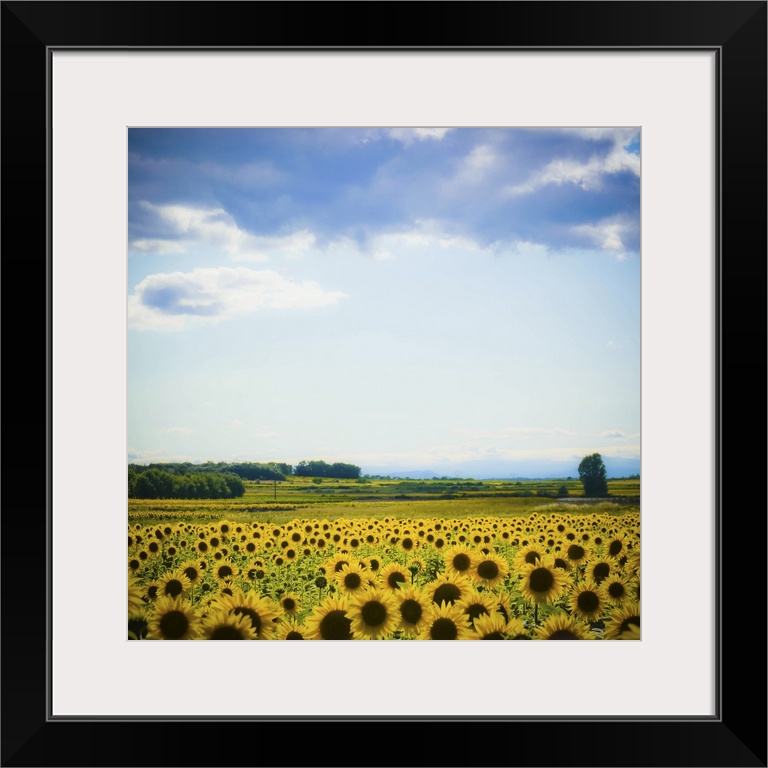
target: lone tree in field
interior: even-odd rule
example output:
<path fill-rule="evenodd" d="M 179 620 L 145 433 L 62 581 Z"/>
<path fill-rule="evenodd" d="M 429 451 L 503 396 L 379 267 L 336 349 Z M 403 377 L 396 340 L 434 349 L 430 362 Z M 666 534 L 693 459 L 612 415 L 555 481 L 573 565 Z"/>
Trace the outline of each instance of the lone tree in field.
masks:
<path fill-rule="evenodd" d="M 599 453 L 595 453 L 583 458 L 578 468 L 579 476 L 584 489 L 584 495 L 588 497 L 606 497 L 608 494 L 606 469 L 602 458 Z"/>

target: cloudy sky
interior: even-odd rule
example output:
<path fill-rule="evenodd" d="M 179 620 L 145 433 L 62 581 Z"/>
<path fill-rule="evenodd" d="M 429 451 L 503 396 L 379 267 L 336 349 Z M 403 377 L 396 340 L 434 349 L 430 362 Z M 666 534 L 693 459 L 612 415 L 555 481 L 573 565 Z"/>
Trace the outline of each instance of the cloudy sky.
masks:
<path fill-rule="evenodd" d="M 426 469 L 446 474 L 459 465 L 522 466 L 525 462 L 572 461 L 597 450 L 607 457 L 640 458 L 640 152 L 638 128 L 527 129 L 407 128 L 274 129 L 130 129 L 129 133 L 128 354 L 128 461 L 237 460 L 297 462 L 304 459 L 351 462 L 368 471 Z"/>

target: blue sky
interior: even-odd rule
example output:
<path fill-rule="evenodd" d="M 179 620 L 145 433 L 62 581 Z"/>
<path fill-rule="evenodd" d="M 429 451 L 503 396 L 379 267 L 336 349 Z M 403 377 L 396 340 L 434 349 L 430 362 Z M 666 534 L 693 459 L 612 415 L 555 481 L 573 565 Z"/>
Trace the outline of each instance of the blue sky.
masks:
<path fill-rule="evenodd" d="M 631 128 L 517 129 L 489 128 L 189 129 L 129 130 L 128 357 L 128 461 L 221 460 L 286 461 L 321 459 L 354 463 L 369 472 L 427 469 L 446 475 L 471 466 L 475 476 L 526 467 L 578 462 L 585 453 L 640 460 L 640 130 Z"/>

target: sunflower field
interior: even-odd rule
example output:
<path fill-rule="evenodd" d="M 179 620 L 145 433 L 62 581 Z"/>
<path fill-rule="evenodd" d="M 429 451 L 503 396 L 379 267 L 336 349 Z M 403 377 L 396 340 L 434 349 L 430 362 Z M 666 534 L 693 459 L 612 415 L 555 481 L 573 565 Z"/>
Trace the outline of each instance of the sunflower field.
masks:
<path fill-rule="evenodd" d="M 610 514 L 599 511 L 576 513 L 540 510 L 524 518 L 478 516 L 461 519 L 429 518 L 385 518 L 293 519 L 284 523 L 218 520 L 129 523 L 128 534 L 128 638 L 135 640 L 347 640 L 360 639 L 627 640 L 640 639 L 640 560 L 639 511 Z"/>

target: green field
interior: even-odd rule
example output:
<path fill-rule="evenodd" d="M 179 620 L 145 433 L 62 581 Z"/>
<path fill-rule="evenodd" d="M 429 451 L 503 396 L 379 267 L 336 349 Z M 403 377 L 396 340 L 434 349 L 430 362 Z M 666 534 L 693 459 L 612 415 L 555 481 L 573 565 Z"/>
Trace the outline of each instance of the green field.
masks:
<path fill-rule="evenodd" d="M 207 500 L 181 499 L 128 499 L 129 520 L 140 523 L 163 519 L 229 519 L 233 521 L 257 520 L 264 522 L 285 523 L 296 517 L 329 519 L 364 517 L 424 518 L 440 516 L 459 519 L 471 516 L 490 516 L 505 517 L 524 516 L 544 508 L 571 514 L 588 511 L 621 513 L 640 509 L 640 480 L 608 480 L 609 497 L 604 499 L 585 499 L 579 480 L 365 480 L 361 481 L 324 479 L 319 483 L 308 477 L 291 477 L 283 481 L 245 481 L 246 493 L 240 498 Z M 567 498 L 556 495 L 563 485 L 568 491 Z"/>

